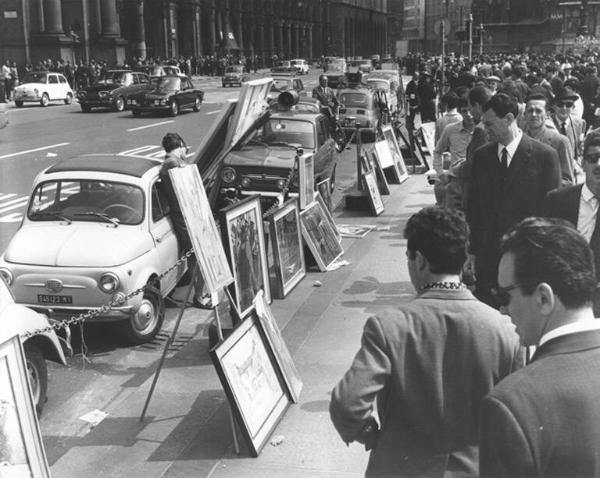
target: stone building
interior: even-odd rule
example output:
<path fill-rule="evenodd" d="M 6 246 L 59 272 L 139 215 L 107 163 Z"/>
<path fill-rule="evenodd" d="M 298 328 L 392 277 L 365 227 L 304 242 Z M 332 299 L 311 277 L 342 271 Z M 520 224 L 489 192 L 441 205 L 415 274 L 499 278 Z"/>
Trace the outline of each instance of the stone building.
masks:
<path fill-rule="evenodd" d="M 33 63 L 45 58 L 59 58 L 75 61 L 93 58 L 107 60 L 110 64 L 121 63 L 131 56 L 167 58 L 232 53 L 250 55 L 314 58 L 322 55 L 367 56 L 374 53 L 383 53 L 389 49 L 387 34 L 387 0 L 0 0 L 0 59 L 9 58 L 20 63 Z"/>

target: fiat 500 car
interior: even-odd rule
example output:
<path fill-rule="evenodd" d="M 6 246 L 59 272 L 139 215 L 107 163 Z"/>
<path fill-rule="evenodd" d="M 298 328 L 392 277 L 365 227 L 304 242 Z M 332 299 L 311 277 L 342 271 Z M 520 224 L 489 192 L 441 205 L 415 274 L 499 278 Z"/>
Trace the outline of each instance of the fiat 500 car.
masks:
<path fill-rule="evenodd" d="M 248 81 L 249 77 L 248 73 L 244 73 L 244 67 L 241 65 L 233 65 L 229 66 L 225 69 L 225 73 L 222 79 L 222 87 L 233 86 L 241 86 L 243 82 Z"/>
<path fill-rule="evenodd" d="M 366 81 L 368 86 L 374 89 L 380 90 L 384 97 L 386 105 L 390 115 L 394 116 L 398 110 L 398 102 L 397 93 L 396 89 L 392 90 L 391 84 L 391 80 L 383 78 L 375 78 L 369 77 Z"/>
<path fill-rule="evenodd" d="M 172 291 L 185 269 L 185 264 L 178 265 L 157 281 L 158 276 L 175 264 L 183 251 L 178 250 L 178 243 L 170 221 L 167 203 L 161 190 L 159 176 L 160 162 L 148 158 L 113 155 L 86 155 L 63 160 L 41 172 L 35 180 L 32 194 L 23 222 L 0 259 L 0 272 L 7 282 L 17 302 L 57 319 L 64 319 L 112 304 L 111 309 L 90 320 L 99 321 L 117 321 L 116 326 L 129 342 L 138 344 L 150 341 L 160 329 L 164 316 L 164 297 Z M 145 289 L 129 299 L 125 296 L 141 288 Z"/>
<path fill-rule="evenodd" d="M 339 104 L 339 121 L 340 125 L 344 130 L 347 136 L 351 134 L 356 128 L 357 122 L 360 126 L 361 138 L 370 139 L 374 140 L 380 115 L 380 111 L 374 90 L 366 88 L 348 88 L 339 90 L 337 97 Z"/>
<path fill-rule="evenodd" d="M 302 80 L 292 75 L 280 75 L 272 78 L 273 81 L 268 94 L 268 101 L 276 101 L 281 92 L 296 91 L 299 96 L 306 96 L 306 92 Z"/>
<path fill-rule="evenodd" d="M 292 59 L 290 62 L 292 67 L 294 67 L 297 73 L 301 75 L 304 74 L 308 74 L 309 72 L 309 66 L 305 59 Z"/>
<path fill-rule="evenodd" d="M 271 67 L 270 71 L 273 73 L 295 73 L 296 71 L 295 67 L 294 67 L 290 61 L 286 60 L 278 62 L 278 63 Z"/>
<path fill-rule="evenodd" d="M 177 76 L 173 75 L 168 76 L 154 77 L 150 79 L 150 83 L 146 89 L 130 96 L 127 103 L 134 116 L 139 116 L 144 112 L 157 112 L 173 116 L 177 116 L 182 109 L 190 108 L 195 112 L 200 111 L 201 104 L 203 100 L 204 95 L 203 91 L 196 89 L 188 77 L 181 75 Z"/>
<path fill-rule="evenodd" d="M 51 101 L 60 101 L 70 105 L 74 96 L 72 89 L 66 79 L 62 74 L 49 72 L 29 72 L 25 76 L 21 84 L 15 88 L 14 95 L 14 102 L 17 107 L 22 107 L 25 102 L 35 102 L 44 107 L 48 106 Z"/>
<path fill-rule="evenodd" d="M 57 336 L 45 315 L 36 312 L 22 305 L 16 304 L 9 289 L 4 281 L 0 278 L 0 343 L 16 335 L 20 336 L 24 348 L 26 365 L 34 404 L 39 416 L 47 400 L 48 380 L 48 372 L 46 360 L 65 365 L 65 357 Z"/>
<path fill-rule="evenodd" d="M 96 79 L 92 85 L 80 89 L 77 93 L 77 99 L 83 112 L 89 112 L 96 107 L 110 108 L 117 111 L 122 111 L 125 106 L 125 97 L 132 92 L 140 89 L 146 86 L 148 79 L 143 73 L 133 72 L 129 70 L 109 70 Z M 124 92 L 114 95 L 113 91 L 124 87 L 129 88 Z M 116 100 L 118 97 L 119 100 L 118 105 Z"/>

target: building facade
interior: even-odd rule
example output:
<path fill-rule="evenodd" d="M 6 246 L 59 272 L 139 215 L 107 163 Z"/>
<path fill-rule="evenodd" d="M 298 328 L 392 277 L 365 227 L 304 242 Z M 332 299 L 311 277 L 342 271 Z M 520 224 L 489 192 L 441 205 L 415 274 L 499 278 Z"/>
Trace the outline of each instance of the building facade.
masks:
<path fill-rule="evenodd" d="M 119 64 L 131 57 L 177 58 L 181 56 L 236 54 L 287 57 L 317 58 L 322 55 L 363 56 L 389 51 L 387 27 L 387 0 L 1 0 L 0 5 L 0 59 L 9 59 L 22 63 L 32 63 L 48 58 L 76 61 L 94 58 L 105 60 L 112 64 Z"/>

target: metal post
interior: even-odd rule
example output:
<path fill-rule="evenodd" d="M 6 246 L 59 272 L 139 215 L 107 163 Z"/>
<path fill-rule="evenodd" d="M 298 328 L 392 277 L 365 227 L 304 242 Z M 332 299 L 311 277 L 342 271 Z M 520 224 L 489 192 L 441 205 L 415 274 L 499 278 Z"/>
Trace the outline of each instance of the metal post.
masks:
<path fill-rule="evenodd" d="M 445 38 L 446 34 L 445 29 L 445 20 L 441 20 L 441 25 L 442 47 L 441 54 L 441 76 L 440 95 L 444 93 L 445 77 Z"/>
<path fill-rule="evenodd" d="M 362 174 L 361 155 L 362 143 L 361 139 L 360 126 L 360 122 L 357 121 L 355 125 L 356 129 L 356 163 L 357 169 L 357 190 L 361 192 L 363 188 L 362 181 Z"/>
<path fill-rule="evenodd" d="M 473 27 L 472 29 L 473 21 L 473 16 L 470 12 L 468 19 L 468 56 L 469 60 L 472 60 L 473 36 Z"/>
<path fill-rule="evenodd" d="M 483 54 L 483 37 L 484 29 L 483 24 L 480 24 L 479 32 L 480 38 L 479 51 L 479 55 L 482 56 Z"/>
<path fill-rule="evenodd" d="M 84 60 L 86 64 L 89 63 L 90 57 L 89 32 L 89 16 L 87 0 L 82 0 L 82 12 L 83 32 L 84 54 Z"/>

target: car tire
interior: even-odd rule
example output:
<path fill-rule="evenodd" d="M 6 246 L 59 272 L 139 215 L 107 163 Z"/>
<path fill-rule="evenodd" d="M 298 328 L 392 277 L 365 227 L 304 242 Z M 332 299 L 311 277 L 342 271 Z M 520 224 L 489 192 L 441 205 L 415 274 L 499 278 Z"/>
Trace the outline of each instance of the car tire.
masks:
<path fill-rule="evenodd" d="M 35 344 L 30 341 L 24 343 L 24 348 L 27 372 L 30 383 L 34 405 L 38 416 L 40 416 L 47 400 L 48 373 L 46 361 L 39 347 Z"/>
<path fill-rule="evenodd" d="M 40 101 L 40 105 L 43 107 L 47 107 L 49 104 L 49 97 L 47 93 L 43 93 L 43 94 Z"/>
<path fill-rule="evenodd" d="M 178 115 L 179 111 L 179 106 L 176 100 L 172 99 L 174 100 L 171 100 L 169 108 L 169 116 L 170 116 L 174 117 Z"/>
<path fill-rule="evenodd" d="M 120 323 L 122 327 L 127 342 L 136 345 L 147 343 L 152 341 L 161 328 L 164 320 L 165 312 L 165 304 L 159 289 L 148 283 L 146 286 L 141 305 L 129 319 Z"/>
<path fill-rule="evenodd" d="M 90 112 L 91 111 L 91 107 L 90 106 L 85 104 L 81 104 L 80 106 L 82 111 L 86 113 Z"/>
<path fill-rule="evenodd" d="M 16 107 L 20 108 L 23 107 L 23 101 L 17 100 L 15 100 L 15 103 Z"/>
<path fill-rule="evenodd" d="M 132 109 L 132 112 L 133 116 L 138 117 L 142 116 L 141 115 L 141 111 L 136 109 Z"/>
<path fill-rule="evenodd" d="M 70 93 L 69 92 L 64 100 L 64 102 L 66 105 L 70 105 L 72 103 L 73 99 L 73 95 Z"/>
<path fill-rule="evenodd" d="M 195 112 L 199 112 L 201 107 L 201 101 L 199 97 L 197 97 L 196 96 L 195 101 L 193 108 L 194 113 Z"/>
<path fill-rule="evenodd" d="M 125 108 L 125 99 L 121 96 L 120 96 L 116 98 L 114 102 L 114 110 L 117 112 L 123 112 Z"/>

